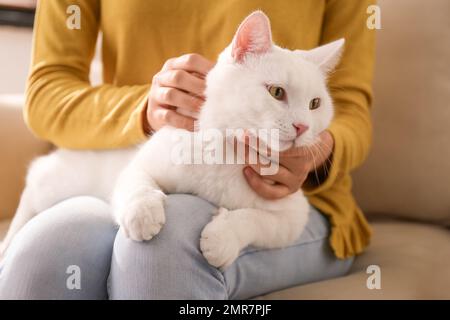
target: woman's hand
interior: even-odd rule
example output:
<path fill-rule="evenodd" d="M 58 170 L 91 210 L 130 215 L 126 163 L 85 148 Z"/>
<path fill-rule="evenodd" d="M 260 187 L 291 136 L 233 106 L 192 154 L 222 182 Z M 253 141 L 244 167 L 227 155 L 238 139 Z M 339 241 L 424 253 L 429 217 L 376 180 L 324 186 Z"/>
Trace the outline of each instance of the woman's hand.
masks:
<path fill-rule="evenodd" d="M 266 167 L 260 163 L 254 164 L 249 164 L 244 169 L 244 174 L 248 183 L 255 192 L 262 197 L 271 200 L 280 199 L 299 190 L 302 186 L 310 173 L 322 166 L 326 167 L 333 149 L 334 143 L 333 137 L 327 130 L 320 134 L 318 143 L 310 147 L 306 147 L 292 148 L 279 153 L 279 168 L 276 174 L 272 175 L 261 176 L 261 168 Z"/>
<path fill-rule="evenodd" d="M 193 131 L 195 119 L 181 114 L 177 112 L 178 107 L 192 112 L 198 112 L 204 102 L 205 78 L 207 74 L 215 64 L 198 54 L 188 54 L 179 57 L 170 59 L 166 61 L 162 69 L 153 77 L 151 90 L 149 95 L 144 126 L 147 132 L 156 131 L 165 125 L 168 125 Z"/>

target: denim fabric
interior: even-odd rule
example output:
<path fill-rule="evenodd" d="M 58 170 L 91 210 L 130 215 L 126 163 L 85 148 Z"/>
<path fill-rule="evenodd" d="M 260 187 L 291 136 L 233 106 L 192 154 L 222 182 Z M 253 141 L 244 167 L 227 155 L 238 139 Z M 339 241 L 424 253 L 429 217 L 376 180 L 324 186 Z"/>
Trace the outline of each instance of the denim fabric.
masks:
<path fill-rule="evenodd" d="M 215 207 L 206 201 L 192 195 L 177 194 L 169 196 L 166 205 L 166 223 L 160 233 L 150 241 L 140 243 L 127 239 L 112 220 L 109 206 L 102 201 L 91 197 L 78 197 L 66 200 L 43 212 L 29 222 L 17 235 L 2 264 L 0 276 L 0 299 L 245 299 L 293 286 L 345 275 L 351 266 L 353 259 L 341 260 L 335 257 L 329 246 L 328 239 L 330 228 L 328 220 L 319 212 L 311 206 L 309 221 L 304 232 L 296 242 L 287 248 L 266 250 L 252 247 L 245 249 L 234 263 L 225 270 L 221 271 L 209 265 L 199 250 L 199 242 L 201 231 L 210 220 Z M 74 285 L 74 277 L 78 277 L 80 286 Z"/>

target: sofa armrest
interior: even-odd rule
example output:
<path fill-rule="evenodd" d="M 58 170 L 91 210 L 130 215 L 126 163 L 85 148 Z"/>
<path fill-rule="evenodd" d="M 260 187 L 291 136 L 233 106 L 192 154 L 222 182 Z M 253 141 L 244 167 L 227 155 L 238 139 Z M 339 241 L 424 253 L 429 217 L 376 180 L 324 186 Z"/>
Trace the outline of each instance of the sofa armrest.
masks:
<path fill-rule="evenodd" d="M 23 120 L 22 111 L 24 100 L 23 96 L 19 95 L 0 95 L 0 176 L 0 220 L 12 218 L 15 212 L 24 185 L 27 166 L 34 157 L 44 154 L 50 150 L 51 146 L 49 143 L 41 141 L 34 137 L 27 128 Z"/>

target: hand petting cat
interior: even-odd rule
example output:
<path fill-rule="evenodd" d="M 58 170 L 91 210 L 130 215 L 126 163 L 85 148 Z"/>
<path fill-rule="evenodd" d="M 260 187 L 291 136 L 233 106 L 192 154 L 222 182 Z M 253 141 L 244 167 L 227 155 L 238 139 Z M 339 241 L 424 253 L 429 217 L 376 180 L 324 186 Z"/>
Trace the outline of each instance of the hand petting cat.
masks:
<path fill-rule="evenodd" d="M 279 168 L 276 174 L 272 175 L 261 175 L 261 169 L 269 166 L 259 162 L 255 164 L 250 164 L 248 160 L 248 156 L 246 157 L 248 166 L 244 168 L 244 175 L 248 183 L 257 194 L 264 198 L 271 200 L 280 199 L 298 191 L 305 182 L 309 174 L 317 170 L 322 166 L 328 166 L 328 162 L 332 152 L 334 144 L 332 135 L 327 131 L 323 131 L 319 136 L 318 142 L 311 146 L 305 147 L 293 147 L 285 151 L 279 153 Z"/>
<path fill-rule="evenodd" d="M 206 85 L 205 77 L 215 64 L 199 54 L 186 54 L 166 61 L 161 70 L 153 77 L 152 86 L 149 96 L 145 122 L 146 132 L 156 131 L 168 124 L 177 128 L 182 128 L 193 132 L 195 119 L 188 114 L 193 113 L 198 113 L 204 102 L 204 92 Z M 280 199 L 299 190 L 311 172 L 321 167 L 331 155 L 334 143 L 332 136 L 328 131 L 324 131 L 319 137 L 319 142 L 311 147 L 294 147 L 279 154 L 280 166 L 276 174 L 268 176 L 261 176 L 261 169 L 266 166 L 259 162 L 255 164 L 249 164 L 244 170 L 244 174 L 248 183 L 257 194 L 266 199 Z"/>
<path fill-rule="evenodd" d="M 144 127 L 147 132 L 156 131 L 166 125 L 170 125 L 177 128 L 182 128 L 193 132 L 195 119 L 191 115 L 199 112 L 200 108 L 204 102 L 204 93 L 206 85 L 205 79 L 206 75 L 215 64 L 199 54 L 187 54 L 167 60 L 160 71 L 153 78 L 144 123 Z"/>

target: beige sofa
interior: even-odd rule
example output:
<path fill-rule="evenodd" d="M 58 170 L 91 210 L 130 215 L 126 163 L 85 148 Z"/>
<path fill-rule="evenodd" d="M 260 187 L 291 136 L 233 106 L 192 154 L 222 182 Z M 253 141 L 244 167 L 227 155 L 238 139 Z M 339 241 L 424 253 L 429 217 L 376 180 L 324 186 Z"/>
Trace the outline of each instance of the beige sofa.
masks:
<path fill-rule="evenodd" d="M 373 115 L 375 132 L 373 150 L 366 164 L 355 173 L 354 190 L 360 204 L 372 222 L 374 237 L 369 249 L 357 258 L 350 274 L 344 277 L 305 285 L 269 294 L 261 299 L 450 299 L 450 182 L 450 41 L 450 27 L 449 23 L 450 2 L 446 0 L 435 0 L 428 2 L 420 0 L 384 0 L 379 2 L 381 7 L 382 29 L 378 31 L 377 62 Z M 22 98 L 2 96 L 0 100 L 0 145 L 1 149 L 0 170 L 0 237 L 6 228 L 15 210 L 23 184 L 23 180 L 27 164 L 35 156 L 49 151 L 50 145 L 34 138 L 27 130 L 23 123 L 21 109 L 23 102 Z M 370 265 L 379 266 L 381 274 L 381 289 L 368 289 L 366 284 L 369 275 L 366 271 Z"/>

